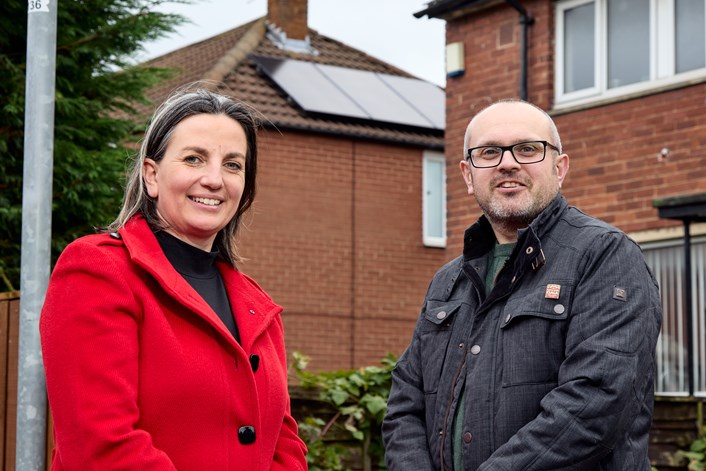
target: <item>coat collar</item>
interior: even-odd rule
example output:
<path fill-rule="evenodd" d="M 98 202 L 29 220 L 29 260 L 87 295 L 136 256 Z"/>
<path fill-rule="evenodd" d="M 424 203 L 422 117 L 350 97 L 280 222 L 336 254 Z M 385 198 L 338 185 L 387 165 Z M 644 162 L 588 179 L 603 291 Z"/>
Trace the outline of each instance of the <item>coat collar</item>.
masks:
<path fill-rule="evenodd" d="M 531 243 L 540 239 L 551 229 L 558 220 L 557 216 L 563 212 L 568 206 L 568 204 L 562 195 L 558 195 L 532 222 L 529 226 L 518 231 L 518 239 L 517 246 L 524 248 L 529 241 Z M 488 253 L 494 246 L 496 238 L 491 225 L 484 214 L 471 226 L 464 232 L 464 246 L 463 257 L 466 261 L 478 258 Z"/>
<path fill-rule="evenodd" d="M 206 302 L 173 267 L 164 254 L 155 236 L 142 216 L 136 214 L 119 232 L 133 262 L 151 275 L 167 294 L 212 325 L 217 332 L 235 347 L 237 343 L 231 334 Z M 282 310 L 252 279 L 219 260 L 217 266 L 222 276 L 240 334 L 242 348 L 249 351 L 255 339 L 265 331 L 273 320 Z"/>
<path fill-rule="evenodd" d="M 527 272 L 540 270 L 546 263 L 545 253 L 542 248 L 541 239 L 553 229 L 562 214 L 568 207 L 568 203 L 560 194 L 525 228 L 518 231 L 518 240 L 508 262 L 511 264 L 509 270 L 502 270 L 490 295 L 485 301 L 487 307 L 499 298 L 506 296 Z M 478 286 L 483 286 L 482 281 L 469 267 L 472 263 L 478 272 L 485 272 L 485 255 L 492 249 L 496 239 L 487 217 L 483 216 L 465 232 L 464 251 L 462 266 L 472 280 L 475 279 Z"/>

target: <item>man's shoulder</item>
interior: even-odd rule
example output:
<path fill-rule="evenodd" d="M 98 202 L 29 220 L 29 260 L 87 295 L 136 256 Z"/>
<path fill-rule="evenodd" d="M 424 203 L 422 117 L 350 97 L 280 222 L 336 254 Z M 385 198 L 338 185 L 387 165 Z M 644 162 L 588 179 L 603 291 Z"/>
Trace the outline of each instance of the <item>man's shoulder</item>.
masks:
<path fill-rule="evenodd" d="M 624 234 L 624 232 L 618 228 L 607 222 L 592 216 L 586 213 L 580 209 L 574 206 L 568 206 L 566 211 L 562 215 L 561 220 L 570 228 L 577 230 L 594 232 L 596 235 L 600 233 L 606 234 L 607 233 Z"/>
<path fill-rule="evenodd" d="M 580 209 L 569 205 L 560 218 L 561 223 L 557 225 L 557 231 L 554 235 L 555 237 L 565 241 L 569 240 L 574 247 L 578 248 L 581 246 L 596 246 L 596 243 L 600 244 L 609 244 L 615 242 L 623 244 L 639 246 L 632 238 L 619 228 L 607 222 L 587 214 Z"/>
<path fill-rule="evenodd" d="M 460 255 L 455 258 L 449 261 L 440 268 L 439 268 L 433 278 L 444 277 L 448 276 L 451 274 L 458 273 L 461 269 L 462 264 L 464 256 Z"/>
<path fill-rule="evenodd" d="M 434 275 L 430 283 L 428 291 L 428 295 L 435 297 L 443 296 L 444 294 L 448 295 L 460 274 L 462 268 L 463 256 L 458 256 L 445 264 Z"/>

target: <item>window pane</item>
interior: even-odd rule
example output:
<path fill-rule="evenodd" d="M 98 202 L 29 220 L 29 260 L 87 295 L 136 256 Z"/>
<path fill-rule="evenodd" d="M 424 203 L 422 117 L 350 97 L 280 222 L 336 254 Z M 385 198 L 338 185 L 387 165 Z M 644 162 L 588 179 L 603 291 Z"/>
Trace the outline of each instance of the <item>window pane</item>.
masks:
<path fill-rule="evenodd" d="M 688 393 L 687 342 L 690 334 L 694 343 L 692 352 L 695 396 L 706 396 L 706 239 L 697 237 L 691 241 L 691 285 L 692 297 L 691 301 L 692 319 L 691 325 L 687 325 L 684 277 L 684 250 L 683 243 L 678 243 L 650 248 L 645 248 L 644 252 L 646 260 L 659 284 L 663 309 L 663 323 L 656 351 L 657 360 L 656 383 L 656 393 L 661 394 L 670 394 L 683 395 Z"/>
<path fill-rule="evenodd" d="M 427 160 L 426 164 L 427 168 L 426 175 L 426 202 L 427 226 L 426 235 L 432 237 L 443 237 L 442 224 L 443 217 L 441 210 L 442 206 L 441 193 L 441 186 L 443 165 L 442 162 L 434 160 Z"/>
<path fill-rule="evenodd" d="M 424 158 L 424 238 L 441 238 L 445 237 L 444 205 L 445 193 L 444 185 L 445 183 L 445 161 L 438 159 Z"/>
<path fill-rule="evenodd" d="M 650 7 L 649 0 L 608 0 L 608 89 L 649 80 L 649 54 L 650 34 L 649 29 Z"/>
<path fill-rule="evenodd" d="M 678 73 L 700 68 L 706 67 L 706 42 L 704 0 L 676 0 L 675 4 L 676 38 L 676 72 Z"/>
<path fill-rule="evenodd" d="M 686 380 L 686 329 L 684 323 L 683 296 L 683 246 L 675 246 L 645 251 L 645 257 L 655 276 L 660 288 L 663 310 L 663 323 L 656 350 L 657 360 L 656 383 L 656 392 L 663 394 L 683 393 L 688 392 Z"/>
<path fill-rule="evenodd" d="M 694 347 L 694 386 L 696 395 L 703 395 L 706 391 L 706 243 L 692 244 L 691 252 L 692 268 L 692 304 Z"/>
<path fill-rule="evenodd" d="M 564 93 L 590 88 L 594 86 L 595 56 L 595 31 L 594 27 L 595 17 L 595 6 L 593 2 L 564 11 Z"/>

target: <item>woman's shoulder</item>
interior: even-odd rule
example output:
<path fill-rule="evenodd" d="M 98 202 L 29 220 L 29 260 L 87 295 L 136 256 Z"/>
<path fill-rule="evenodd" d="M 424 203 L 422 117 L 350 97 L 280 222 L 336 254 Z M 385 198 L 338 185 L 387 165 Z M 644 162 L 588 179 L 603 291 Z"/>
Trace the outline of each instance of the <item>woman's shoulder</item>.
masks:
<path fill-rule="evenodd" d="M 125 246 L 120 233 L 99 233 L 86 235 L 78 238 L 68 244 L 64 250 L 86 249 L 90 247 L 93 247 L 97 249 L 104 248 Z"/>
<path fill-rule="evenodd" d="M 135 215 L 124 224 L 118 231 L 112 232 L 99 229 L 97 233 L 83 236 L 76 239 L 67 246 L 64 251 L 69 250 L 78 250 L 76 249 L 86 250 L 93 248 L 102 251 L 111 252 L 113 248 L 125 248 L 126 244 L 123 237 L 138 239 L 143 237 L 147 232 L 151 232 L 143 218 L 139 215 Z"/>
<path fill-rule="evenodd" d="M 61 253 L 57 262 L 57 266 L 69 263 L 90 264 L 103 265 L 110 260 L 115 263 L 122 259 L 126 259 L 127 255 L 124 243 L 118 233 L 98 233 L 83 236 L 76 239 L 67 245 Z"/>

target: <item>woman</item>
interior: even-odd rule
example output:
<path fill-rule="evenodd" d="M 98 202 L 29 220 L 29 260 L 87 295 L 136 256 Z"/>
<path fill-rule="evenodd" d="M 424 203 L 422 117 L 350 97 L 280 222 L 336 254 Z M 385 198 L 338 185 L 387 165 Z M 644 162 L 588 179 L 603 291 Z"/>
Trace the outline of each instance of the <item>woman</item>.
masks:
<path fill-rule="evenodd" d="M 297 425 L 290 413 L 281 308 L 252 280 L 237 270 L 235 263 L 239 260 L 235 239 L 242 215 L 251 206 L 255 192 L 257 152 L 256 139 L 257 123 L 250 109 L 226 96 L 201 89 L 176 92 L 155 112 L 129 177 L 120 214 L 104 233 L 81 238 L 66 247 L 53 272 L 39 323 L 49 399 L 54 421 L 53 470 L 87 469 L 184 470 L 306 470 L 305 447 L 297 435 Z"/>

